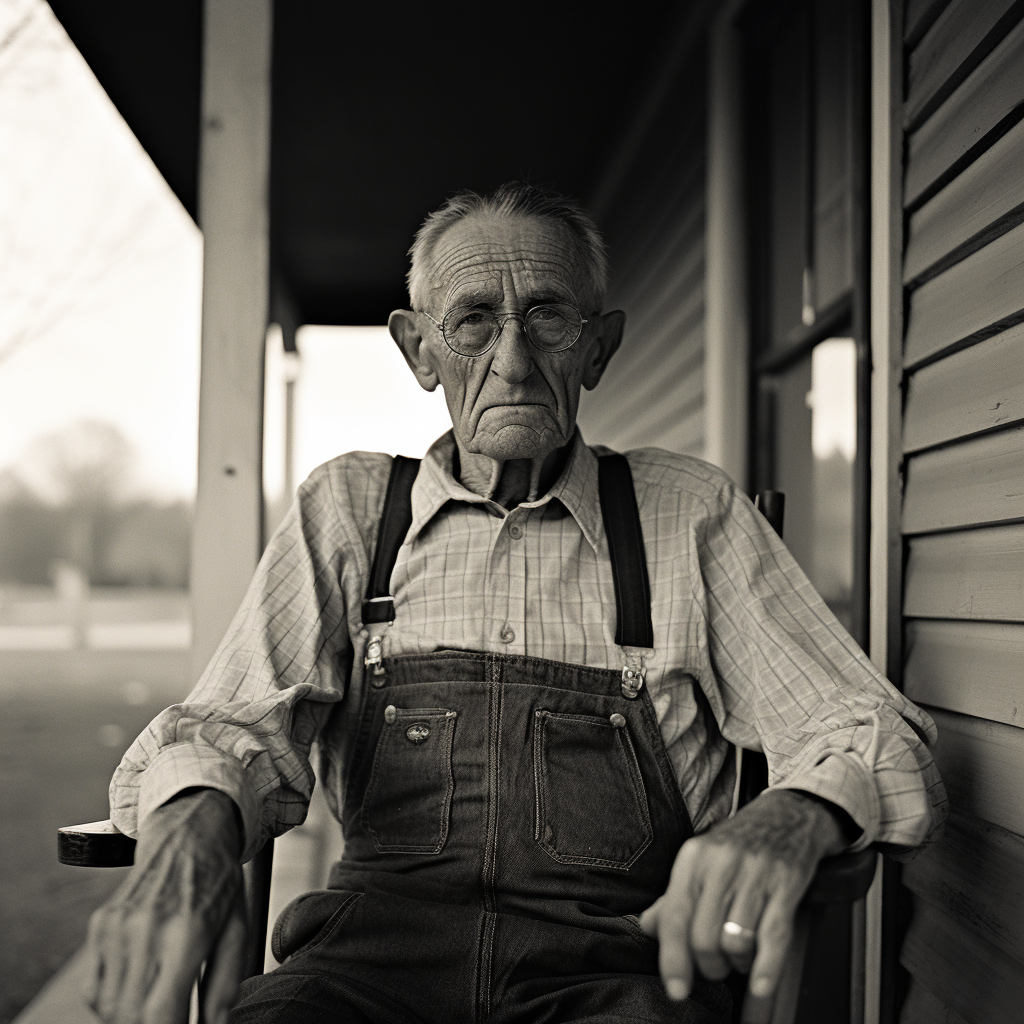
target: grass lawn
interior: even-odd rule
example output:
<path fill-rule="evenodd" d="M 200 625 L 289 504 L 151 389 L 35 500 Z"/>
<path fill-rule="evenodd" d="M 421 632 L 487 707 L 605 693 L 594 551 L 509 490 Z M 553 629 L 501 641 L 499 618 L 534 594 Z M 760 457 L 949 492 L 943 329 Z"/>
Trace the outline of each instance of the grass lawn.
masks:
<path fill-rule="evenodd" d="M 7 1024 L 82 943 L 90 914 L 117 886 L 126 869 L 90 869 L 62 866 L 56 861 L 56 830 L 59 826 L 107 818 L 107 783 L 125 748 L 159 710 L 182 699 L 189 687 L 189 651 L 0 651 L 0 865 L 0 1024 Z"/>

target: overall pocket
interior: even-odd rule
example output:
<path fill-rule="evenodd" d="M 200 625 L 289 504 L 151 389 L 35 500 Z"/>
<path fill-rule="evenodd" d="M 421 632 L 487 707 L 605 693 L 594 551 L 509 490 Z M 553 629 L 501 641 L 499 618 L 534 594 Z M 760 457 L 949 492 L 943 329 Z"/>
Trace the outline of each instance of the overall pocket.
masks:
<path fill-rule="evenodd" d="M 372 838 L 378 852 L 439 853 L 446 841 L 453 784 L 452 751 L 456 712 L 444 709 L 398 709 L 390 706 L 385 713 L 385 722 L 378 740 L 371 774 L 361 809 L 363 827 Z"/>
<path fill-rule="evenodd" d="M 556 862 L 627 870 L 652 841 L 652 828 L 644 786 L 633 744 L 623 719 L 617 726 L 607 717 L 557 713 L 541 709 L 534 713 L 535 840 Z"/>

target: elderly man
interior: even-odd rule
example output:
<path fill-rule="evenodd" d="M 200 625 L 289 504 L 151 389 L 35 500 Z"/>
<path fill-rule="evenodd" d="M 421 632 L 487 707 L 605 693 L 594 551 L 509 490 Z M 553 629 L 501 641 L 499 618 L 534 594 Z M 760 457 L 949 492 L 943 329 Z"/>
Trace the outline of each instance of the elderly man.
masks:
<path fill-rule="evenodd" d="M 508 184 L 489 197 L 460 193 L 427 219 L 413 244 L 409 309 L 391 314 L 389 329 L 421 387 L 443 387 L 453 426 L 418 465 L 364 452 L 341 456 L 312 473 L 270 546 L 225 640 L 187 702 L 161 714 L 127 752 L 111 786 L 113 820 L 139 838 L 135 869 L 115 898 L 92 919 L 89 944 L 96 966 L 90 1001 L 104 1021 L 185 1021 L 192 980 L 209 955 L 208 1019 L 238 1021 L 719 1021 L 729 1010 L 722 979 L 731 967 L 751 971 L 751 990 L 768 994 L 778 979 L 796 906 L 822 856 L 875 842 L 906 850 L 931 840 L 944 814 L 944 794 L 923 739 L 935 738 L 931 720 L 883 680 L 834 619 L 766 524 L 720 470 L 697 460 L 649 448 L 624 457 L 587 447 L 574 424 L 581 387 L 594 388 L 621 340 L 625 315 L 601 311 L 605 278 L 603 246 L 591 220 L 574 203 L 528 186 Z M 345 852 L 324 889 L 287 907 L 273 931 L 278 970 L 238 986 L 244 921 L 239 866 L 265 839 L 303 821 L 314 780 L 308 757 L 318 741 L 321 785 L 346 834 Z M 773 786 L 730 818 L 735 771 L 729 743 L 766 750 Z"/>

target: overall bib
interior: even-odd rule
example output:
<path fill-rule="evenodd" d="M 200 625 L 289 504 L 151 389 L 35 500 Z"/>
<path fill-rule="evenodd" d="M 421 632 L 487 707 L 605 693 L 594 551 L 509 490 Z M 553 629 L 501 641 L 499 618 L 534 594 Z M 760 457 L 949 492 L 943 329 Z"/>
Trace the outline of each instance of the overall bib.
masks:
<path fill-rule="evenodd" d="M 444 650 L 435 653 L 368 660 L 365 696 L 343 801 L 344 856 L 332 869 L 327 890 L 305 894 L 286 908 L 274 929 L 273 949 L 282 967 L 245 983 L 232 1023 L 482 1022 L 536 1024 L 570 1021 L 719 1022 L 726 1019 L 730 1000 L 723 985 L 698 981 L 690 1000 L 669 1001 L 658 976 L 657 943 L 642 934 L 635 917 L 664 893 L 677 851 L 693 832 L 640 671 L 597 669 L 528 657 Z M 601 502 L 613 565 L 619 621 L 615 640 L 623 646 L 653 647 L 649 592 L 640 526 L 628 465 L 621 455 L 600 458 Z M 409 492 L 415 471 L 396 462 L 385 502 L 364 622 L 394 618 L 387 590 L 394 559 L 410 522 Z"/>

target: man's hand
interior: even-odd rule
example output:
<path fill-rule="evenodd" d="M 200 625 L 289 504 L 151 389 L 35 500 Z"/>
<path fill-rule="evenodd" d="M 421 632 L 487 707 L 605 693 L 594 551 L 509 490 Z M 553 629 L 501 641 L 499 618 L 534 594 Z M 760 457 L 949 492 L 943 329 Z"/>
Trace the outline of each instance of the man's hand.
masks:
<path fill-rule="evenodd" d="M 208 1024 L 221 1024 L 236 997 L 244 968 L 246 921 L 240 861 L 242 846 L 239 816 L 233 800 L 216 790 L 187 790 L 155 811 L 146 820 L 136 848 L 135 865 L 122 886 L 91 918 L 85 947 L 92 962 L 86 1001 L 106 1024 L 187 1024 L 191 989 L 204 960 L 209 959 L 204 1012 Z"/>
<path fill-rule="evenodd" d="M 660 940 L 660 971 L 670 997 L 684 999 L 693 987 L 695 968 L 707 979 L 723 980 L 731 968 L 751 975 L 750 992 L 759 998 L 773 994 L 779 980 L 792 933 L 796 908 L 808 887 L 821 858 L 841 852 L 851 841 L 843 812 L 800 792 L 789 790 L 766 791 L 731 818 L 685 843 L 676 857 L 667 891 L 642 915 L 640 925 L 647 934 Z"/>

